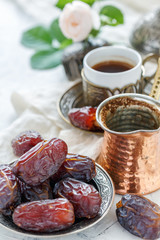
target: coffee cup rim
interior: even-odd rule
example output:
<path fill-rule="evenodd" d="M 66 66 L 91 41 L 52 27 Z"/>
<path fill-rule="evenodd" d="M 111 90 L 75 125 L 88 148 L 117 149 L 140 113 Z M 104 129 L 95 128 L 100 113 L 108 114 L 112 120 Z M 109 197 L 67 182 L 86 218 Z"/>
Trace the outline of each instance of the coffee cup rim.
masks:
<path fill-rule="evenodd" d="M 114 99 L 122 97 L 126 97 L 137 98 L 137 100 L 139 99 L 151 101 L 149 102 L 153 104 L 153 103 L 160 108 L 160 102 L 149 96 L 143 94 L 133 93 L 125 93 L 123 94 L 118 94 L 110 97 L 101 102 L 97 108 L 96 113 L 96 120 L 100 126 L 104 131 L 107 131 L 113 134 L 120 135 L 127 135 L 136 133 L 145 132 L 156 132 L 160 130 L 160 127 L 156 129 L 150 130 L 137 130 L 125 132 L 118 132 L 105 127 L 102 123 L 101 119 L 100 118 L 100 112 L 103 107 L 110 101 Z"/>
<path fill-rule="evenodd" d="M 123 46 L 102 46 L 104 47 L 99 47 L 88 52 L 85 56 L 83 60 L 83 65 L 85 70 L 86 67 L 88 70 L 93 72 L 94 73 L 99 75 L 100 76 L 111 76 L 115 75 L 113 76 L 123 75 L 127 73 L 133 72 L 134 71 L 142 65 L 142 59 L 140 54 L 135 50 L 134 49 Z M 106 49 L 124 49 L 133 53 L 137 56 L 138 60 L 138 63 L 132 68 L 128 70 L 121 72 L 110 73 L 106 72 L 101 72 L 94 69 L 90 66 L 89 66 L 87 62 L 87 58 L 92 54 L 96 53 L 96 52 L 105 50 Z"/>

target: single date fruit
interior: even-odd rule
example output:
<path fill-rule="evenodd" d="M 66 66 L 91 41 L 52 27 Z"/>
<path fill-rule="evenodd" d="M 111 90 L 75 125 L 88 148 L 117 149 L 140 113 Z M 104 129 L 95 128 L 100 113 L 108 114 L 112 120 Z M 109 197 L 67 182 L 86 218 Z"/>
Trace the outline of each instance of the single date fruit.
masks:
<path fill-rule="evenodd" d="M 127 194 L 122 197 L 121 201 L 117 203 L 117 208 L 116 210 L 117 218 L 119 222 L 122 226 L 123 227 L 131 233 L 139 237 L 152 240 L 156 239 L 160 237 L 160 207 L 156 204 L 148 199 L 142 196 Z"/>
<path fill-rule="evenodd" d="M 95 177 L 96 173 L 95 164 L 94 160 L 86 156 L 82 156 L 82 155 L 68 153 L 65 160 L 59 169 L 58 172 L 51 176 L 51 180 L 54 182 L 56 182 L 64 178 L 69 177 L 86 182 L 88 182 Z"/>
<path fill-rule="evenodd" d="M 103 131 L 101 127 L 98 124 L 96 120 L 96 112 L 97 108 L 96 107 L 86 106 L 85 107 L 79 108 L 73 108 L 70 110 L 68 115 L 70 120 L 73 125 L 79 128 L 90 131 L 101 132 Z"/>
<path fill-rule="evenodd" d="M 35 201 L 19 205 L 14 211 L 13 216 L 13 221 L 17 226 L 21 228 L 29 231 L 48 232 L 58 231 L 69 227 L 73 224 L 75 220 L 74 211 L 72 204 L 66 199 L 58 198 L 59 199 L 47 200 Z"/>
<path fill-rule="evenodd" d="M 12 165 L 12 170 L 15 175 L 21 180 L 25 182 L 27 184 L 33 186 L 39 185 L 55 173 L 59 168 L 62 164 L 66 157 L 67 151 L 67 147 L 66 143 L 62 140 L 61 139 L 53 138 L 52 140 L 46 141 L 41 142 L 24 154 Z"/>
<path fill-rule="evenodd" d="M 0 212 L 4 214 L 5 215 L 11 215 L 15 207 L 17 207 L 21 202 L 21 197 L 19 185 L 18 180 L 14 174 L 12 173 L 11 168 L 7 165 L 1 165 L 0 168 Z"/>
<path fill-rule="evenodd" d="M 30 130 L 22 132 L 11 141 L 11 146 L 12 144 L 13 151 L 16 156 L 20 156 L 22 155 L 33 147 L 38 143 L 44 140 L 40 134 L 36 131 L 32 130 Z"/>
<path fill-rule="evenodd" d="M 21 188 L 21 192 L 22 202 L 28 202 L 40 200 L 52 199 L 53 197 L 52 190 L 50 185 L 50 181 L 48 180 L 47 180 L 39 185 L 35 186 L 31 186 L 24 183 L 19 180 Z"/>
<path fill-rule="evenodd" d="M 78 218 L 86 217 L 87 218 L 91 218 L 95 217 L 98 213 L 101 205 L 101 197 L 98 191 L 91 185 L 72 178 L 66 178 L 60 181 L 61 182 L 56 183 L 53 191 L 56 197 L 64 197 L 68 199 L 73 205 L 74 206 L 75 216 Z"/>

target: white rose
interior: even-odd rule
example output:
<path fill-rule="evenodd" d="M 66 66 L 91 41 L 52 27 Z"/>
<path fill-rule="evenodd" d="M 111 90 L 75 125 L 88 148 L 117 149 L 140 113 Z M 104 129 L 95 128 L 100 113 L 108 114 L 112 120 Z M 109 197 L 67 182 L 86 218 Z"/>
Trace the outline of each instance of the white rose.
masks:
<path fill-rule="evenodd" d="M 59 19 L 59 23 L 61 30 L 63 33 L 65 37 L 70 38 L 75 42 L 81 41 L 87 38 L 87 37 L 91 30 L 95 25 L 96 29 L 100 26 L 100 23 L 98 14 L 93 11 L 89 5 L 83 2 L 79 1 L 74 1 L 71 3 L 66 4 L 61 14 Z"/>

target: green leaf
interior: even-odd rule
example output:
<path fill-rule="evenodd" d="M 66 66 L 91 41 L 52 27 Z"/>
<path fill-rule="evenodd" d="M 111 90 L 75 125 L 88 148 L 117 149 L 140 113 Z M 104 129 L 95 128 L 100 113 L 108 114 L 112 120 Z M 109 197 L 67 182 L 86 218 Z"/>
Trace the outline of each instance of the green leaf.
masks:
<path fill-rule="evenodd" d="M 59 7 L 57 8 L 63 9 L 66 4 L 69 3 L 73 2 L 75 0 L 58 0 L 57 4 L 56 2 L 56 7 Z M 81 0 L 81 1 L 86 3 L 91 6 L 93 5 L 93 3 L 97 0 Z"/>
<path fill-rule="evenodd" d="M 33 69 L 37 69 L 41 70 L 53 68 L 61 64 L 62 55 L 63 51 L 56 49 L 50 49 L 52 50 L 40 51 L 34 54 L 31 58 L 31 65 Z"/>
<path fill-rule="evenodd" d="M 124 23 L 124 19 L 123 14 L 117 7 L 109 5 L 106 5 L 108 6 L 104 6 L 100 11 L 101 19 L 101 24 L 102 26 L 107 25 L 116 26 L 120 24 L 123 24 Z"/>
<path fill-rule="evenodd" d="M 86 3 L 91 6 L 93 5 L 96 0 L 80 0 Z"/>
<path fill-rule="evenodd" d="M 63 49 L 72 44 L 73 43 L 72 39 L 65 39 L 61 44 L 59 48 L 62 49 Z"/>
<path fill-rule="evenodd" d="M 60 27 L 59 26 L 59 22 L 58 18 L 56 19 L 51 23 L 50 27 L 50 31 L 52 38 L 52 39 L 56 39 L 57 41 L 61 43 L 62 42 L 65 40 L 66 40 L 66 38 L 61 31 Z"/>
<path fill-rule="evenodd" d="M 92 29 L 90 33 L 91 36 L 95 37 L 99 34 L 100 30 L 94 29 Z"/>
<path fill-rule="evenodd" d="M 43 50 L 48 49 L 52 47 L 52 39 L 48 30 L 41 26 L 38 26 L 24 32 L 21 39 L 21 43 L 26 47 L 31 48 L 38 50 Z"/>
<path fill-rule="evenodd" d="M 59 9 L 63 9 L 66 4 L 69 3 L 73 2 L 73 0 L 58 0 L 57 4 L 56 2 L 56 7 L 61 8 Z"/>

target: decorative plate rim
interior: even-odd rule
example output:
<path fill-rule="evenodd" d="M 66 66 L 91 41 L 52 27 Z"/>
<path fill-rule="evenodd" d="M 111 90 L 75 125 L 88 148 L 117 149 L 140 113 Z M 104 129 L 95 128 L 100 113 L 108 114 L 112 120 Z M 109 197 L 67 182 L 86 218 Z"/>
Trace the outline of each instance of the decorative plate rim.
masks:
<path fill-rule="evenodd" d="M 70 90 L 74 88 L 81 83 L 82 83 L 82 80 L 78 80 L 77 82 L 65 90 L 61 96 L 59 98 L 57 104 L 57 109 L 59 114 L 64 121 L 70 125 L 75 127 L 76 129 L 77 127 L 74 126 L 69 120 L 65 118 L 62 112 L 60 107 L 60 103 L 63 98 Z"/>

